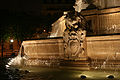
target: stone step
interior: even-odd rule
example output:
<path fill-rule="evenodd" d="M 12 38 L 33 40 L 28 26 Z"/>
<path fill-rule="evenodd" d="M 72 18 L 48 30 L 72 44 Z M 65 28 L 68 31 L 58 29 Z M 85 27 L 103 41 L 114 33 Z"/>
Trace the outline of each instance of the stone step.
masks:
<path fill-rule="evenodd" d="M 62 60 L 65 62 L 88 62 L 90 61 L 84 60 Z M 61 62 L 62 62 L 62 61 L 61 60 Z"/>
<path fill-rule="evenodd" d="M 61 60 L 61 62 L 82 62 L 80 63 L 85 62 L 90 62 L 87 60 Z"/>
<path fill-rule="evenodd" d="M 79 64 L 91 64 L 87 61 L 82 62 L 70 61 L 72 62 L 68 61 L 63 61 L 59 63 L 64 64 L 76 64 L 74 65 Z"/>
<path fill-rule="evenodd" d="M 120 60 L 89 60 L 92 62 L 120 62 Z"/>
<path fill-rule="evenodd" d="M 90 67 L 91 69 L 100 70 L 120 70 L 120 67 L 111 67 L 105 66 L 107 67 Z"/>
<path fill-rule="evenodd" d="M 63 62 L 59 64 L 64 65 L 89 65 L 89 63 L 88 62 L 82 63 L 77 63 L 79 62 L 75 63 L 77 62 L 73 63 L 75 62 L 69 62 L 71 63 L 67 62 Z"/>
<path fill-rule="evenodd" d="M 90 68 L 90 66 L 89 68 L 90 64 L 88 60 L 77 60 L 79 59 L 75 60 L 69 60 L 63 59 L 65 60 L 61 60 L 60 64 L 61 68 L 67 69 L 71 69 L 84 70 L 89 70 Z"/>
<path fill-rule="evenodd" d="M 105 70 L 103 69 L 108 70 L 120 70 L 120 60 L 107 60 L 109 61 L 101 60 L 91 60 L 91 61 L 90 65 L 91 69 L 100 69 Z"/>
<path fill-rule="evenodd" d="M 91 64 L 96 65 L 104 65 L 102 64 L 109 65 L 120 65 L 120 62 L 91 62 Z"/>
<path fill-rule="evenodd" d="M 73 62 L 67 61 L 63 61 L 59 63 L 61 64 L 59 65 L 64 66 L 85 66 L 83 67 L 88 66 L 89 66 L 89 62 L 87 61 L 81 62 L 77 62 L 73 61 L 75 62 L 71 61 Z"/>
<path fill-rule="evenodd" d="M 70 65 L 66 64 L 68 65 L 59 65 L 61 66 L 65 66 L 76 67 L 89 67 L 89 65 Z"/>
<path fill-rule="evenodd" d="M 120 64 L 105 64 L 105 66 L 120 66 Z M 102 66 L 104 64 L 90 64 L 90 66 Z"/>
<path fill-rule="evenodd" d="M 77 67 L 65 66 L 60 66 L 61 69 L 65 69 L 74 70 L 90 70 L 90 67 Z"/>
<path fill-rule="evenodd" d="M 76 59 L 72 58 L 65 58 L 62 60 L 70 60 L 73 61 L 71 60 L 76 61 L 85 61 L 89 59 L 86 57 L 81 57 L 79 58 L 74 58 Z"/>

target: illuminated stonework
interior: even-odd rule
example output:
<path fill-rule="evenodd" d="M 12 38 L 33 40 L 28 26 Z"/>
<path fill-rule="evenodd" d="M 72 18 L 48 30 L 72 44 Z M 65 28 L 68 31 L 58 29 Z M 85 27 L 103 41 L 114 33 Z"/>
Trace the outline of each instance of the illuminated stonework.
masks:
<path fill-rule="evenodd" d="M 75 19 L 72 20 L 71 18 L 67 17 L 66 20 L 66 27 L 67 27 L 65 31 L 64 32 L 63 41 L 64 39 L 64 46 L 65 54 L 65 58 L 71 59 L 75 59 L 85 56 L 85 48 L 84 44 L 85 46 L 85 41 L 86 31 L 80 26 L 81 22 L 81 18 L 78 16 L 76 16 Z"/>
<path fill-rule="evenodd" d="M 94 0 L 94 4 L 100 8 L 106 8 L 113 7 L 120 6 L 120 1 L 118 0 Z"/>

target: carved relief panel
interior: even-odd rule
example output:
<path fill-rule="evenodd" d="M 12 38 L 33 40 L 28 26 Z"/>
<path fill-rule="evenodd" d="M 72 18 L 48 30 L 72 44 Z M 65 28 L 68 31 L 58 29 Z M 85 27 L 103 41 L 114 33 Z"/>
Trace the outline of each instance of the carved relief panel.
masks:
<path fill-rule="evenodd" d="M 85 44 L 86 46 L 85 39 L 86 35 L 86 31 L 84 30 L 83 29 L 80 25 L 81 19 L 79 17 L 75 17 L 77 18 L 73 20 L 69 18 L 66 18 L 66 31 L 65 29 L 63 37 L 64 41 L 64 44 L 65 58 L 72 59 L 76 59 L 81 57 L 85 57 L 86 56 L 86 52 L 85 49 L 86 51 L 85 46 L 86 48 Z"/>

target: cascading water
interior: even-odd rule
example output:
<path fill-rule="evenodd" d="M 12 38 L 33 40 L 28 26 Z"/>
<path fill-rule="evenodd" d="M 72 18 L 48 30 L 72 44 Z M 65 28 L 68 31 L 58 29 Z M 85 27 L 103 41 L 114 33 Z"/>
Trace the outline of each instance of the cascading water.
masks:
<path fill-rule="evenodd" d="M 59 66 L 59 61 L 62 53 L 64 53 L 63 47 L 64 47 L 68 50 L 65 51 L 68 52 L 67 58 L 65 63 L 65 67 L 67 63 L 67 68 L 71 66 L 77 67 L 81 68 L 79 67 L 83 66 L 82 68 L 88 67 L 89 66 L 89 62 L 86 62 L 86 56 L 84 54 L 86 47 L 85 49 L 82 43 L 85 41 L 83 40 L 81 36 L 84 36 L 83 38 L 85 38 L 85 35 L 81 29 L 79 29 L 78 28 L 78 33 L 76 29 L 74 30 L 73 29 L 73 27 L 79 27 L 73 24 L 77 22 L 75 21 L 74 20 L 72 24 L 70 21 L 69 27 L 72 26 L 71 30 L 73 30 L 73 31 L 72 31 L 68 33 L 71 34 L 64 38 L 68 38 L 66 42 L 67 46 L 63 46 L 63 40 L 55 39 L 42 40 L 24 41 L 21 46 L 20 51 L 17 57 L 13 58 L 6 66 L 7 67 L 9 67 L 9 65 L 18 66 L 22 66 L 27 65 L 31 66 L 35 65 L 46 66 L 52 66 L 56 65 Z M 119 73 L 116 70 L 120 68 L 120 65 L 117 65 L 118 68 L 116 68 L 115 59 L 116 61 L 117 55 L 117 51 L 114 56 L 109 54 L 105 59 L 100 60 L 99 57 L 93 60 L 91 60 L 90 67 L 95 69 L 92 71 L 80 71 L 78 74 L 80 80 L 80 76 L 85 75 L 88 79 L 85 80 L 89 80 L 89 76 L 91 80 L 98 80 L 93 77 L 101 78 L 99 77 L 101 76 L 105 78 L 100 80 L 104 80 L 106 77 L 110 77 L 111 74 L 114 77 L 115 74 L 115 78 Z M 83 4 L 82 1 L 83 0 L 77 0 L 76 3 L 77 4 L 79 4 L 75 7 L 75 11 L 80 12 L 82 8 L 81 5 Z M 58 30 L 56 25 L 56 32 L 52 34 L 51 33 L 51 37 L 57 37 L 59 33 L 59 31 L 64 30 L 60 27 L 62 27 L 61 25 Z M 99 49 L 100 48 L 102 44 L 100 44 L 104 41 L 108 42 L 111 40 L 98 40 L 102 42 L 99 42 Z M 114 69 L 115 71 L 108 72 L 106 71 L 102 72 L 104 71 L 101 69 Z M 94 40 L 93 41 L 89 43 L 88 45 L 93 45 L 91 43 L 97 41 L 97 40 Z M 110 51 L 108 50 L 113 49 L 115 49 L 112 47 L 106 50 Z M 77 17 L 78 21 L 80 21 L 79 17 Z M 110 59 L 114 60 L 114 62 L 113 63 Z M 93 43 L 93 44 L 98 45 L 97 43 Z M 78 52 L 82 52 L 80 54 L 80 56 Z M 99 51 L 98 52 L 102 53 L 102 51 Z M 94 51 L 97 55 L 97 51 L 96 52 Z M 80 34 L 79 32 L 80 30 L 81 32 Z M 76 34 L 78 35 L 76 38 Z M 104 46 L 101 47 L 105 47 L 105 44 Z M 89 53 L 91 50 L 90 48 Z M 103 51 L 105 54 L 106 52 Z M 98 55 L 101 56 L 102 54 Z M 100 69 L 97 71 L 95 70 Z M 102 49 L 101 49 L 99 50 L 104 50 Z M 78 45 L 80 44 L 81 46 Z M 38 71 L 38 66 L 37 69 Z M 101 70 L 102 70 L 102 71 L 98 71 Z M 109 45 L 108 43 L 107 45 Z M 92 51 L 91 53 L 93 53 Z M 59 75 L 61 75 L 60 73 Z M 86 8 L 86 5 L 85 6 Z M 81 43 L 78 43 L 79 42 Z M 93 49 L 93 46 L 92 47 Z M 96 46 L 95 47 L 96 49 Z M 76 54 L 73 54 L 74 53 Z"/>
<path fill-rule="evenodd" d="M 60 41 L 56 42 L 58 43 L 54 42 L 51 44 L 51 39 L 49 44 L 49 41 L 44 44 L 44 41 L 41 40 L 40 44 L 38 40 L 38 43 L 37 41 L 33 41 L 33 44 L 31 41 L 30 44 L 28 40 L 27 44 L 28 42 L 27 46 L 25 42 L 25 45 L 23 42 L 21 48 L 20 47 L 20 51 L 17 57 L 14 58 L 7 64 L 12 65 L 29 65 L 27 64 L 32 65 L 49 65 L 47 66 L 55 64 L 59 65 L 59 56 L 57 57 L 54 55 L 60 55 L 59 52 L 61 53 L 60 50 L 64 47 L 60 48 L 61 44 L 61 43 L 58 42 Z M 62 26 L 65 26 L 65 16 L 62 16 L 56 24 L 59 23 L 60 27 L 55 26 L 53 30 L 53 33 L 51 33 L 50 37 L 62 37 L 63 35 L 63 33 L 65 29 L 66 28 Z M 79 13 L 82 9 L 85 9 L 88 5 L 89 4 L 85 4 L 82 0 L 76 0 L 76 1 L 75 5 L 76 3 L 75 7 L 74 5 L 75 11 Z M 49 48 L 51 47 L 49 46 L 54 47 L 53 44 L 56 46 L 55 47 L 55 48 L 58 47 L 57 51 L 56 49 L 55 49 L 51 49 L 49 50 Z M 47 49 L 51 52 L 47 52 L 45 51 Z M 57 47 L 56 45 L 57 44 L 58 44 Z M 55 54 L 54 51 L 54 50 L 55 50 Z M 51 56 L 46 56 L 49 55 Z M 23 50 L 24 47 L 24 51 Z M 47 46 L 49 47 L 46 47 Z M 23 54 L 24 53 L 24 56 Z"/>
<path fill-rule="evenodd" d="M 15 66 L 23 66 L 24 65 L 24 61 L 28 59 L 27 58 L 25 54 L 24 56 L 22 52 L 23 45 L 21 45 L 18 55 L 19 56 L 15 56 L 17 57 L 11 59 L 8 63 L 8 65 Z"/>
<path fill-rule="evenodd" d="M 113 55 L 109 55 L 105 58 L 107 59 L 102 59 L 102 60 L 98 58 L 95 59 L 91 61 L 91 67 L 98 70 L 114 70 L 115 71 L 120 69 L 119 60 L 117 60 L 117 54 L 115 53 L 114 57 Z"/>
<path fill-rule="evenodd" d="M 57 28 L 56 33 L 52 33 L 49 37 L 56 37 L 58 33 L 59 28 L 58 30 Z"/>
<path fill-rule="evenodd" d="M 60 43 L 60 41 L 56 42 L 57 40 L 55 39 L 53 43 L 52 41 L 54 40 L 51 40 L 47 39 L 49 40 L 31 41 L 31 42 L 29 41 L 24 44 L 23 43 L 20 49 L 20 51 L 17 57 L 13 58 L 8 64 L 9 65 L 32 65 L 30 66 L 35 65 L 44 65 L 48 66 L 56 64 L 59 65 L 59 58 L 61 57 L 60 54 L 65 53 L 61 51 L 63 51 L 63 43 L 62 39 Z M 80 47 L 84 44 L 75 42 L 77 41 L 82 42 L 84 42 L 84 40 L 82 41 L 81 39 L 83 38 L 79 35 L 84 35 L 84 33 L 79 33 L 80 29 L 77 33 L 76 32 L 77 27 L 75 30 L 76 31 L 70 32 L 70 36 L 67 37 L 71 39 L 68 39 L 69 45 L 66 41 L 67 47 L 68 45 L 66 52 L 67 50 L 68 52 L 68 56 L 70 52 L 69 51 L 72 51 L 71 53 L 72 55 L 69 56 L 70 59 L 70 56 L 72 61 L 73 57 L 74 57 L 75 60 L 76 56 L 78 56 L 79 53 L 75 54 L 73 54 L 72 53 L 77 52 L 81 52 L 81 54 L 79 56 L 79 61 L 80 59 L 82 54 L 84 54 L 85 49 L 84 47 Z M 110 62 L 109 57 L 109 55 L 106 59 L 106 60 L 99 61 L 99 59 L 97 58 L 92 61 L 91 62 L 91 66 L 95 68 L 93 69 L 105 69 L 107 68 L 108 70 L 108 67 L 111 68 L 115 65 L 112 62 L 110 65 L 106 65 Z M 87 6 L 87 4 L 83 5 L 85 4 L 81 1 L 83 0 L 77 0 L 76 3 L 77 6 L 74 6 L 75 10 L 75 11 L 79 12 L 82 10 L 80 9 L 85 9 Z M 54 32 L 56 29 L 56 32 L 51 34 L 51 37 L 58 37 L 59 32 L 62 32 L 60 31 L 64 30 L 61 25 L 61 27 L 59 27 L 55 26 Z M 69 22 L 72 27 L 72 28 L 77 26 L 73 26 L 76 21 L 73 20 L 73 24 L 70 22 Z M 61 20 L 65 24 L 65 16 L 63 16 Z M 116 59 L 116 56 L 114 56 L 110 55 L 115 59 Z M 76 34 L 78 35 L 78 37 L 74 36 Z M 81 45 L 81 46 L 77 45 L 77 46 L 74 45 L 79 44 Z M 23 52 L 22 53 L 23 48 L 24 46 L 24 52 Z M 85 56 L 83 56 L 81 57 L 84 59 L 87 59 L 83 57 Z M 79 21 L 81 20 L 77 17 L 76 19 L 80 20 Z M 77 50 L 77 48 L 81 49 L 82 50 Z M 74 41 L 75 39 L 80 39 L 78 40 Z M 64 33 L 60 33 L 60 36 L 62 34 Z M 117 67 L 119 68 L 119 64 Z M 86 64 L 88 63 L 83 62 Z M 61 24 L 62 24 L 62 22 L 60 23 Z M 81 5 L 82 3 L 82 7 Z M 24 53 L 24 55 L 22 54 Z M 56 56 L 57 54 L 57 58 Z M 57 48 L 59 49 L 56 49 Z"/>
<path fill-rule="evenodd" d="M 21 66 L 47 66 L 54 67 L 59 65 L 59 61 L 61 56 L 59 55 L 63 52 L 61 52 L 62 50 L 62 46 L 61 48 L 62 44 L 62 40 L 60 39 L 47 39 L 45 40 L 35 40 L 23 41 L 21 46 L 20 49 L 18 56 L 12 59 L 11 60 L 8 64 L 8 65 Z"/>
<path fill-rule="evenodd" d="M 48 35 L 48 39 L 50 36 L 50 38 L 61 37 L 63 36 L 63 33 L 66 27 L 65 26 L 65 19 L 64 18 L 65 16 L 64 15 L 54 23 L 52 25 L 52 31 L 50 35 L 49 37 Z"/>

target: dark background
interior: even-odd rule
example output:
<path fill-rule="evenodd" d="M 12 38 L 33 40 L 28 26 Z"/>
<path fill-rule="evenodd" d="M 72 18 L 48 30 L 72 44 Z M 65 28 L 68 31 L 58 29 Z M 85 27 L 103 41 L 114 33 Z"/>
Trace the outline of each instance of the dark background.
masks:
<path fill-rule="evenodd" d="M 75 0 L 1 0 L 0 3 L 0 23 L 3 24 L 49 24 L 49 25 L 59 18 L 61 16 L 62 16 L 64 11 L 68 11 L 74 8 L 72 7 L 74 4 Z"/>

